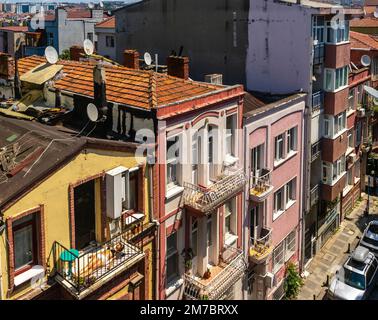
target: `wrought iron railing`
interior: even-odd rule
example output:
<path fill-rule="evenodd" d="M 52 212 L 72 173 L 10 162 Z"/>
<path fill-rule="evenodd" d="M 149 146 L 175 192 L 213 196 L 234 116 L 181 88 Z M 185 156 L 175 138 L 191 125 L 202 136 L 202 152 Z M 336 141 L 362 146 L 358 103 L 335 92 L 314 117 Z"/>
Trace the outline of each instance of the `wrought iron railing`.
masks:
<path fill-rule="evenodd" d="M 246 178 L 243 169 L 237 169 L 239 170 L 225 172 L 223 176 L 215 183 L 207 187 L 193 184 L 188 182 L 184 182 L 184 188 L 183 200 L 185 205 L 203 213 L 206 213 L 214 210 L 225 202 L 233 195 L 241 191 L 246 183 Z"/>
<path fill-rule="evenodd" d="M 310 194 L 310 205 L 312 206 L 318 202 L 320 193 L 320 185 L 318 184 L 311 189 Z"/>
<path fill-rule="evenodd" d="M 111 273 L 143 253 L 141 240 L 133 240 L 134 236 L 133 231 L 129 230 L 121 234 L 102 244 L 97 244 L 82 252 L 77 252 L 76 250 L 68 249 L 56 240 L 53 245 L 53 254 L 55 275 L 59 275 L 63 281 L 59 281 L 69 289 L 78 295 Z"/>
<path fill-rule="evenodd" d="M 323 91 L 319 91 L 312 94 L 312 112 L 314 112 L 318 111 L 323 107 L 324 103 L 324 95 Z"/>
<path fill-rule="evenodd" d="M 186 299 L 195 300 L 221 300 L 225 298 L 228 291 L 234 284 L 244 276 L 247 268 L 247 264 L 244 258 L 243 250 L 227 246 L 222 255 L 222 260 L 219 265 L 219 266 L 224 268 L 205 284 L 201 279 L 189 274 L 184 274 L 184 293 Z"/>
<path fill-rule="evenodd" d="M 251 192 L 253 192 L 256 194 L 261 194 L 267 191 L 272 187 L 271 180 L 271 170 L 265 168 L 260 170 L 262 172 L 257 175 L 253 172 L 251 173 L 250 180 L 250 186 Z"/>
<path fill-rule="evenodd" d="M 313 63 L 316 64 L 314 65 L 323 63 L 325 56 L 325 48 L 324 43 L 319 43 L 321 44 L 314 45 L 314 50 Z"/>
<path fill-rule="evenodd" d="M 317 142 L 313 144 L 312 143 L 311 150 L 311 159 L 312 163 L 314 161 L 320 156 L 321 152 L 321 144 L 319 140 L 318 142 Z"/>

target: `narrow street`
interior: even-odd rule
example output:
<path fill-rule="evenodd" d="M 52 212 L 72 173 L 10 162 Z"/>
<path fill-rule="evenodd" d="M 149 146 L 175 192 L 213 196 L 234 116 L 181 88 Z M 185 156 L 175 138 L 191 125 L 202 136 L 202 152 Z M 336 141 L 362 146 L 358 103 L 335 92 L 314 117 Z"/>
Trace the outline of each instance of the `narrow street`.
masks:
<path fill-rule="evenodd" d="M 354 250 L 358 243 L 361 235 L 364 230 L 367 223 L 372 220 L 378 219 L 378 196 L 370 196 L 370 215 L 367 217 L 364 216 L 364 211 L 366 207 L 367 199 L 366 194 L 362 194 L 362 200 L 346 218 L 340 225 L 339 229 L 328 241 L 312 260 L 307 268 L 308 274 L 304 281 L 304 283 L 297 300 L 319 300 L 326 299 L 327 281 L 327 275 L 330 281 L 335 273 L 342 265 L 346 260 L 348 256 L 348 245 L 349 243 L 351 252 Z M 370 297 L 371 299 L 378 300 L 378 288 L 376 288 Z"/>

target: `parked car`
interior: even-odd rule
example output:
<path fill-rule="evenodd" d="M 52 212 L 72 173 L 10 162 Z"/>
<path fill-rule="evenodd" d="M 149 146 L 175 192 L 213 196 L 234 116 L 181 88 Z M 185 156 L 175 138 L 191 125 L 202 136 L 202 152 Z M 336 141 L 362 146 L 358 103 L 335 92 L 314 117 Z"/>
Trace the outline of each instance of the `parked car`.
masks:
<path fill-rule="evenodd" d="M 370 252 L 374 253 L 377 258 L 378 256 L 378 221 L 371 221 L 368 225 L 364 232 L 360 242 L 360 246 L 361 245 L 367 248 Z"/>
<path fill-rule="evenodd" d="M 376 284 L 378 276 L 378 262 L 376 257 L 366 248 L 359 245 L 332 279 L 328 292 L 328 297 L 333 300 L 362 300 L 367 299 L 370 293 Z"/>

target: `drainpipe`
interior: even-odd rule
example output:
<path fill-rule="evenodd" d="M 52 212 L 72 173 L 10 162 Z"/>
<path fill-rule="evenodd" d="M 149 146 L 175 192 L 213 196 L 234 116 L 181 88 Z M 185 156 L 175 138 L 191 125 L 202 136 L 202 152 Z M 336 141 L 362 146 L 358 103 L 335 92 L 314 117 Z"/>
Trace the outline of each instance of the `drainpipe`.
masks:
<path fill-rule="evenodd" d="M 250 150 L 247 146 L 247 131 L 245 126 L 244 125 L 244 118 L 243 120 L 243 148 L 242 148 L 244 155 L 244 169 L 246 174 L 247 182 L 247 186 L 245 191 L 245 195 L 243 203 L 244 210 L 243 221 L 243 228 L 242 232 L 243 238 L 243 251 L 247 262 L 247 264 L 249 260 L 248 257 L 248 252 L 249 252 L 248 248 L 249 242 L 248 231 L 246 231 L 246 221 L 248 218 L 248 207 L 247 202 L 249 198 L 248 194 L 249 190 L 250 176 L 248 172 L 247 159 L 247 150 Z M 243 291 L 243 300 L 247 300 L 248 298 L 247 294 L 248 280 L 248 276 L 246 276 L 245 283 Z"/>

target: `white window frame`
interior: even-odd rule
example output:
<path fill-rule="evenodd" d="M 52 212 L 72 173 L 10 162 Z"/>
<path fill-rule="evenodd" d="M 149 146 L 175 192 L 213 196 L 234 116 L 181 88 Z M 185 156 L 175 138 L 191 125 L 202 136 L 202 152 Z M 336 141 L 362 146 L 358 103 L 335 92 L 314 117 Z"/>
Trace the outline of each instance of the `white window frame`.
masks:
<path fill-rule="evenodd" d="M 332 92 L 340 90 L 348 86 L 348 81 L 349 67 L 345 66 L 340 68 L 335 69 L 325 68 L 324 71 L 324 90 L 330 92 Z M 341 75 L 338 77 L 336 76 Z"/>
<path fill-rule="evenodd" d="M 225 155 L 229 155 L 235 157 L 236 157 L 237 139 L 236 134 L 237 136 L 237 113 L 233 113 L 235 114 L 231 114 L 226 117 L 226 128 L 225 151 Z M 231 119 L 231 122 L 232 128 L 228 128 L 228 120 Z"/>
<path fill-rule="evenodd" d="M 167 286 L 170 282 L 171 283 L 178 279 L 180 272 L 178 265 L 179 261 L 178 247 L 179 235 L 177 231 L 172 233 L 166 238 L 166 246 L 167 250 L 166 255 L 166 278 Z M 177 274 L 175 275 L 168 275 L 168 259 L 172 258 L 175 254 L 176 255 L 177 263 Z M 176 249 L 171 252 L 168 251 L 168 238 L 172 236 L 175 235 L 176 237 Z"/>
<path fill-rule="evenodd" d="M 297 151 L 297 132 L 298 127 L 297 126 L 288 130 L 286 135 L 287 147 L 287 154 L 291 154 Z"/>
<path fill-rule="evenodd" d="M 283 133 L 278 135 L 275 138 L 275 153 L 274 158 L 276 162 L 278 162 L 282 161 L 285 157 L 284 150 L 285 152 L 285 136 Z M 281 154 L 278 153 L 280 153 L 279 151 L 281 148 Z M 280 149 L 280 144 L 282 145 Z"/>
<path fill-rule="evenodd" d="M 167 137 L 166 152 L 166 182 L 167 190 L 169 190 L 175 187 L 180 186 L 181 176 L 182 164 L 181 166 L 182 152 L 183 148 L 182 147 L 182 138 L 181 134 L 177 134 L 177 135 Z M 169 153 L 168 145 L 168 141 L 172 142 L 171 141 L 176 138 L 179 139 L 175 142 L 178 143 L 178 156 L 174 155 L 176 156 L 169 158 L 170 154 Z M 175 165 L 176 167 L 176 177 L 175 181 L 167 182 L 171 179 L 168 179 L 169 170 L 168 169 L 169 165 Z M 176 162 L 178 163 L 173 163 Z"/>
<path fill-rule="evenodd" d="M 290 258 L 294 255 L 296 251 L 297 237 L 297 231 L 298 230 L 294 229 L 277 245 L 273 251 L 273 260 L 272 258 L 273 264 L 272 269 L 274 274 L 278 272 Z M 277 257 L 279 257 L 279 261 L 276 261 Z"/>
<path fill-rule="evenodd" d="M 342 21 L 338 20 L 339 24 L 337 29 L 333 29 L 333 25 L 330 20 L 326 22 L 326 42 L 328 43 L 335 44 L 339 44 L 343 43 L 348 42 L 350 37 L 349 26 L 349 21 L 345 19 L 345 20 Z"/>
<path fill-rule="evenodd" d="M 236 219 L 237 219 L 236 207 L 235 198 L 233 198 L 225 203 L 224 208 L 224 238 L 226 241 L 230 238 L 235 236 L 237 233 L 237 223 Z M 229 216 L 230 218 L 230 229 L 228 233 L 226 230 L 226 220 Z M 227 207 L 229 207 L 230 211 L 227 210 Z"/>

